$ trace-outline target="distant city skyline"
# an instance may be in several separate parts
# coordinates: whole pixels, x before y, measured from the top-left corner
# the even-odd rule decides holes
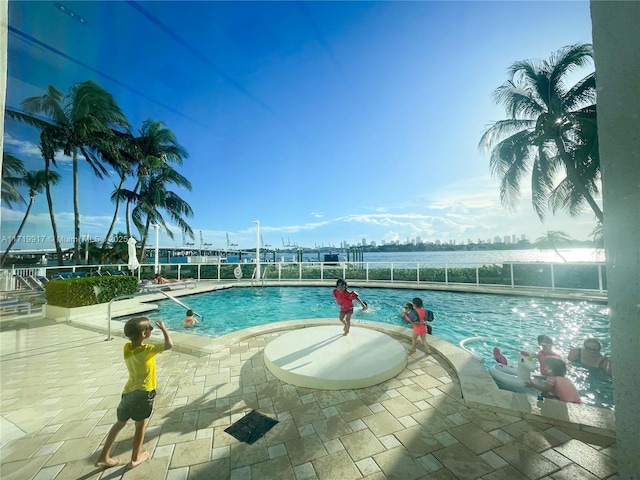
[[[160,245],[207,244],[222,250],[232,244],[252,249],[256,242],[254,220],[260,220],[264,245],[355,245],[364,237],[380,242],[402,242],[409,238],[459,242],[524,234],[533,241],[549,230],[563,231],[576,240],[589,240],[597,222],[589,211],[572,218],[549,213],[543,224],[534,213],[526,181],[517,211],[509,212],[500,205],[498,181],[490,176],[488,154],[477,151],[480,138],[488,123],[505,117],[505,112],[493,102],[492,92],[508,78],[507,68],[517,60],[547,57],[568,44],[592,41],[589,1],[553,2],[554,15],[548,16],[549,2],[70,2],[65,12],[51,2],[9,2],[7,108],[20,109],[23,99],[44,94],[50,84],[65,92],[74,83],[93,79],[113,95],[136,133],[145,119],[163,120],[190,155],[177,170],[193,183],[193,191],[177,191],[194,209],[194,217],[188,220],[196,238],[186,238],[169,222],[174,238],[161,231]],[[97,179],[86,162],[79,162],[81,235],[96,239],[106,234],[115,206],[110,199],[118,178]],[[5,118],[4,151],[24,160],[27,170],[43,169],[36,129]],[[70,158],[58,155],[57,168],[63,179],[52,191],[59,234],[68,239],[74,235]],[[54,244],[45,194],[38,194],[22,235],[49,249]],[[2,206],[1,221],[2,236],[8,238],[16,232],[27,206],[16,205],[15,211]],[[126,231],[122,206],[113,233]],[[33,247],[26,241],[15,244],[16,249]],[[156,243],[153,229],[148,244]]]

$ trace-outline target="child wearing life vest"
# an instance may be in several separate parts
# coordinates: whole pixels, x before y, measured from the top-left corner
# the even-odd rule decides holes
[[[336,287],[333,291],[333,295],[338,305],[340,305],[339,320],[344,324],[343,335],[348,335],[350,328],[350,320],[353,313],[353,301],[356,300],[361,304],[363,310],[367,310],[367,304],[361,300],[356,292],[347,290],[347,282],[343,279],[338,279],[336,283]]]
[[[423,307],[423,301],[419,297],[415,297],[412,302],[413,307],[418,316],[418,322],[412,324],[413,328],[412,337],[412,347],[409,353],[414,353],[416,350],[416,342],[419,337],[427,355],[431,353],[430,347],[427,342],[426,337],[427,333],[426,316],[426,311]]]

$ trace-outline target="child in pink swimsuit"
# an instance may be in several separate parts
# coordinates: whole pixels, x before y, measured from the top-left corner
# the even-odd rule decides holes
[[[344,324],[343,335],[348,335],[350,328],[350,320],[353,313],[353,301],[356,300],[362,305],[363,310],[367,310],[367,304],[361,300],[356,292],[347,290],[347,282],[342,279],[337,279],[336,287],[333,291],[333,295],[336,301],[340,306],[339,320]]]
[[[405,320],[412,324],[413,331],[412,334],[412,346],[408,353],[415,353],[416,349],[416,344],[418,337],[419,337],[427,354],[431,353],[430,348],[426,340],[427,328],[425,320],[426,316],[426,311],[422,308],[423,304],[421,299],[415,298],[412,303],[407,303],[401,315]]]

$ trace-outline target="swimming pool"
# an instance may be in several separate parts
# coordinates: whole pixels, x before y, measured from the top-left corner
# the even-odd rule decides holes
[[[498,295],[382,288],[357,288],[361,297],[370,306],[365,312],[357,305],[352,319],[408,326],[398,315],[403,304],[420,295],[428,309],[434,311],[436,320],[432,325],[436,336],[455,344],[467,337],[484,336],[487,341],[475,343],[474,348],[482,357],[492,362],[492,347],[499,346],[506,357],[513,360],[521,349],[537,353],[537,336],[544,333],[555,339],[554,349],[566,357],[569,350],[582,344],[585,337],[593,336],[601,340],[604,354],[610,355],[608,309],[606,305],[596,303]],[[216,337],[249,327],[287,320],[329,317],[337,320],[338,308],[328,287],[249,287],[222,290],[180,298],[183,303],[204,316],[204,320],[193,329],[184,329],[182,325],[185,309],[169,300],[158,302],[159,309],[148,316],[153,320],[164,320],[169,329],[202,336]],[[605,376],[595,375],[579,367],[569,365],[569,376],[580,390],[583,401],[587,404],[607,408],[614,408],[611,381]]]

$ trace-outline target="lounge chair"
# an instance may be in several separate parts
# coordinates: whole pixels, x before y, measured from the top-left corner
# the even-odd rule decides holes
[[[29,276],[25,277],[24,277],[27,282],[28,283],[29,283],[34,291],[38,290],[43,291],[45,290],[44,285],[32,275]]]
[[[14,278],[15,278],[18,286],[22,289],[33,291],[42,291],[44,290],[43,286],[37,285],[37,282],[33,283],[29,277],[24,277],[18,274],[14,274]]]
[[[186,288],[188,287],[195,288],[197,284],[197,280],[180,280],[180,281],[158,284],[152,283],[148,283],[140,285],[140,291],[144,293],[151,293],[157,291],[168,291],[172,290],[176,288]]]
[[[27,315],[31,313],[31,304],[32,303],[18,300],[2,299],[0,301],[0,315],[6,315],[20,313],[21,310],[25,310]]]

